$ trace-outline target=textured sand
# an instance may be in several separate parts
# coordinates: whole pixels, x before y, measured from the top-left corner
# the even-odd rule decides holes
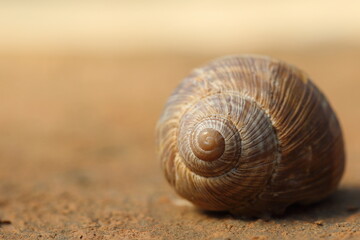
[[[288,61],[306,70],[327,96],[338,115],[344,130],[347,150],[347,163],[345,175],[338,191],[329,199],[310,207],[293,207],[281,218],[246,221],[234,218],[226,213],[213,213],[201,212],[176,196],[163,177],[155,154],[154,135],[154,126],[166,99],[177,84],[191,69],[204,63],[216,56],[196,56],[173,54],[118,56],[1,55],[0,66],[0,239],[282,239],[360,239],[360,126],[360,109],[358,105],[360,98],[360,70],[359,66],[360,48],[335,48],[330,46],[284,52],[272,51],[257,51]]]

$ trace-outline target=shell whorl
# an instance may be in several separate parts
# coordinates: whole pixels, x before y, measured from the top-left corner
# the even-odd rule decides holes
[[[166,178],[179,194],[202,208],[210,210],[227,210],[245,215],[255,215],[267,212],[281,212],[289,205],[296,202],[314,202],[333,192],[341,178],[344,166],[344,150],[341,129],[334,113],[322,93],[317,89],[304,72],[292,66],[270,58],[253,56],[232,56],[213,61],[207,65],[192,72],[178,87],[168,101],[157,127],[158,150]]]
[[[193,131],[190,138],[190,146],[192,151],[197,158],[204,161],[213,161],[219,159],[224,153],[226,144],[225,139],[222,133],[221,128],[217,127],[215,122],[214,126],[204,127],[205,123],[203,122],[199,124]]]
[[[243,98],[238,94],[230,92],[226,94],[217,94],[211,95],[199,100],[184,113],[180,119],[178,140],[179,151],[179,155],[183,162],[190,171],[200,176],[210,178],[215,176],[217,181],[220,176],[231,174],[231,170],[240,170],[252,167],[272,165],[276,157],[263,158],[259,161],[254,160],[253,154],[260,155],[270,151],[275,151],[277,141],[270,121],[263,110],[257,106],[255,102]],[[210,151],[204,151],[199,145],[198,139],[205,130],[209,130],[217,134],[223,140],[224,148],[223,153],[215,158],[215,154]],[[215,147],[223,148],[221,143]],[[200,158],[211,158],[211,161]],[[249,116],[255,117],[250,119]]]

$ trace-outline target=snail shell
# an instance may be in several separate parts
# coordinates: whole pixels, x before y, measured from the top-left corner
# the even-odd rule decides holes
[[[325,97],[304,72],[293,66],[268,57],[254,56],[231,56],[221,58],[195,70],[183,80],[169,99],[157,126],[158,152],[167,181],[174,187],[177,193],[199,207],[206,210],[226,211],[245,216],[260,216],[264,214],[280,214],[290,205],[294,203],[309,204],[323,199],[335,190],[343,174],[345,157],[342,133],[336,116]]]

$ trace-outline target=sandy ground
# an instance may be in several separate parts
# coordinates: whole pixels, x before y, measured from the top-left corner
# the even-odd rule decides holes
[[[347,168],[339,190],[327,200],[310,207],[291,207],[283,217],[246,221],[235,218],[226,213],[211,213],[199,211],[176,196],[163,177],[155,154],[154,127],[166,99],[177,84],[191,69],[204,63],[216,56],[196,56],[173,54],[138,55],[128,56],[112,56],[8,55],[2,54],[0,61],[0,239],[315,239],[360,239],[360,120],[359,95],[360,83],[360,48],[318,47],[293,51],[258,51],[290,62],[306,70],[327,96],[338,114],[344,130],[347,150]]]

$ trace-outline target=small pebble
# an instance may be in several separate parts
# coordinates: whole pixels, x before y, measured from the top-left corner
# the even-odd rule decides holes
[[[314,223],[319,226],[323,226],[324,224],[325,223],[321,220],[317,220],[319,221],[315,221]]]
[[[0,225],[7,225],[11,224],[11,221],[7,220],[1,220],[0,218]]]
[[[359,210],[359,207],[355,206],[348,206],[346,210],[349,212],[355,212]]]

